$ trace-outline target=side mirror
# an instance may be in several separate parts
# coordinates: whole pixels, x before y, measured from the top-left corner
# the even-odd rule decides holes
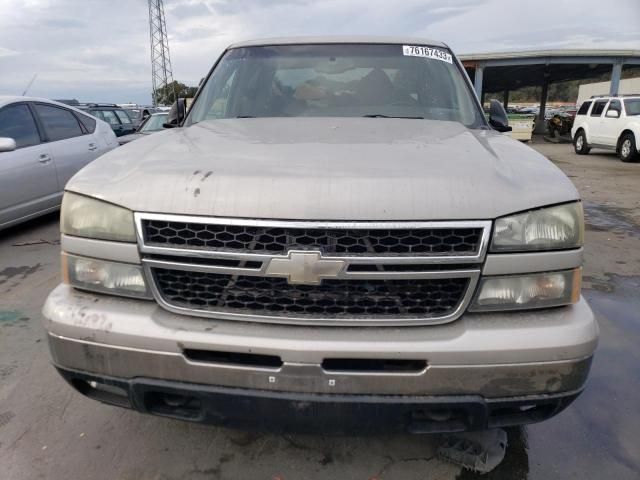
[[[10,152],[16,150],[17,146],[15,140],[12,138],[4,137],[0,137],[0,152]]]
[[[605,117],[610,118],[618,118],[620,117],[620,113],[618,110],[610,109],[606,111]]]
[[[508,117],[503,105],[497,99],[493,99],[490,101],[489,118],[489,122],[492,128],[499,132],[508,132],[512,131],[512,127],[508,125]]]
[[[163,128],[174,128],[180,126],[184,119],[186,114],[186,105],[185,98],[178,98],[177,100],[171,107],[167,117],[167,122],[163,124]]]

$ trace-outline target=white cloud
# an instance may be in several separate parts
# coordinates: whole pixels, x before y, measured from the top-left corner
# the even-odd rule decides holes
[[[19,52],[0,46],[0,57],[6,57],[10,56],[17,55]]]
[[[164,0],[174,78],[195,86],[228,44],[248,38],[290,35],[335,34],[408,35],[439,39],[451,45],[457,53],[547,48],[638,48],[640,41],[637,20],[640,16],[640,3],[636,0],[619,0],[615,10],[602,8],[601,0],[510,1],[498,0],[407,0],[391,2],[382,0]],[[0,0],[0,94],[20,92],[36,71],[38,75],[30,94],[52,97],[75,97],[83,100],[148,102],[150,98],[150,65],[147,0]]]

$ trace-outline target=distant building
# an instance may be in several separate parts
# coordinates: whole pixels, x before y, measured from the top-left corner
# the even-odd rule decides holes
[[[587,99],[594,95],[608,95],[610,90],[610,81],[585,84],[579,86],[577,105],[581,104]],[[621,79],[619,85],[619,94],[640,94],[640,78],[631,78],[629,79]]]
[[[540,112],[537,118],[535,131],[543,134],[546,130],[545,114],[549,84],[573,80],[585,80],[609,73],[611,81],[611,92],[603,93],[619,93],[621,75],[623,67],[630,65],[640,65],[640,49],[557,49],[555,50],[533,50],[517,52],[498,52],[460,55],[459,57],[473,82],[478,97],[482,102],[485,93],[502,93],[503,102],[507,105],[510,91],[530,86],[540,87]]]

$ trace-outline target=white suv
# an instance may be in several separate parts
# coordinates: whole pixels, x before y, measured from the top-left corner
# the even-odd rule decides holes
[[[626,96],[598,96],[584,102],[579,109],[571,132],[576,153],[582,155],[588,154],[591,148],[597,148],[614,149],[623,162],[632,162],[640,160],[639,144],[640,136],[640,95]]]

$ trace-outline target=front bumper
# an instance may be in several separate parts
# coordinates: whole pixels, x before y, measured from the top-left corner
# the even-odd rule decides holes
[[[80,393],[105,403],[138,410],[143,413],[195,422],[256,431],[326,434],[370,434],[396,432],[420,434],[479,430],[527,424],[542,421],[564,410],[580,392],[565,392],[561,394],[487,399],[477,395],[408,396],[394,395],[336,395],[280,392],[231,388],[143,378],[126,379],[98,376],[59,368],[62,376]]]
[[[240,399],[248,396],[283,398],[298,410],[301,402],[321,403],[320,410],[335,408],[336,403],[356,405],[355,410],[374,414],[370,422],[385,416],[376,412],[375,404],[408,404],[404,418],[416,411],[417,404],[472,403],[474,414],[466,414],[464,428],[493,425],[490,405],[523,401],[528,410],[532,403],[551,402],[555,407],[545,407],[546,416],[556,413],[581,390],[586,380],[597,341],[598,328],[592,313],[584,299],[574,306],[526,313],[467,314],[450,324],[416,327],[315,327],[257,324],[206,319],[173,314],[150,302],[80,292],[62,284],[51,293],[43,310],[54,364],[61,370],[98,379],[111,379],[124,385],[126,405],[158,414],[132,393],[140,384],[206,392],[222,388],[225,400],[240,392]],[[333,370],[322,363],[328,359],[355,359],[422,360],[426,366],[414,371],[375,371]],[[280,358],[276,366],[244,364],[190,357],[185,352],[194,350],[236,353],[247,356],[263,355]],[[205,401],[207,407],[194,418],[199,421],[209,421],[213,418],[230,418],[230,412],[209,414],[220,410],[220,401]],[[536,412],[532,420],[519,416],[507,422],[524,423],[542,418]],[[372,410],[359,406],[364,398]]]

